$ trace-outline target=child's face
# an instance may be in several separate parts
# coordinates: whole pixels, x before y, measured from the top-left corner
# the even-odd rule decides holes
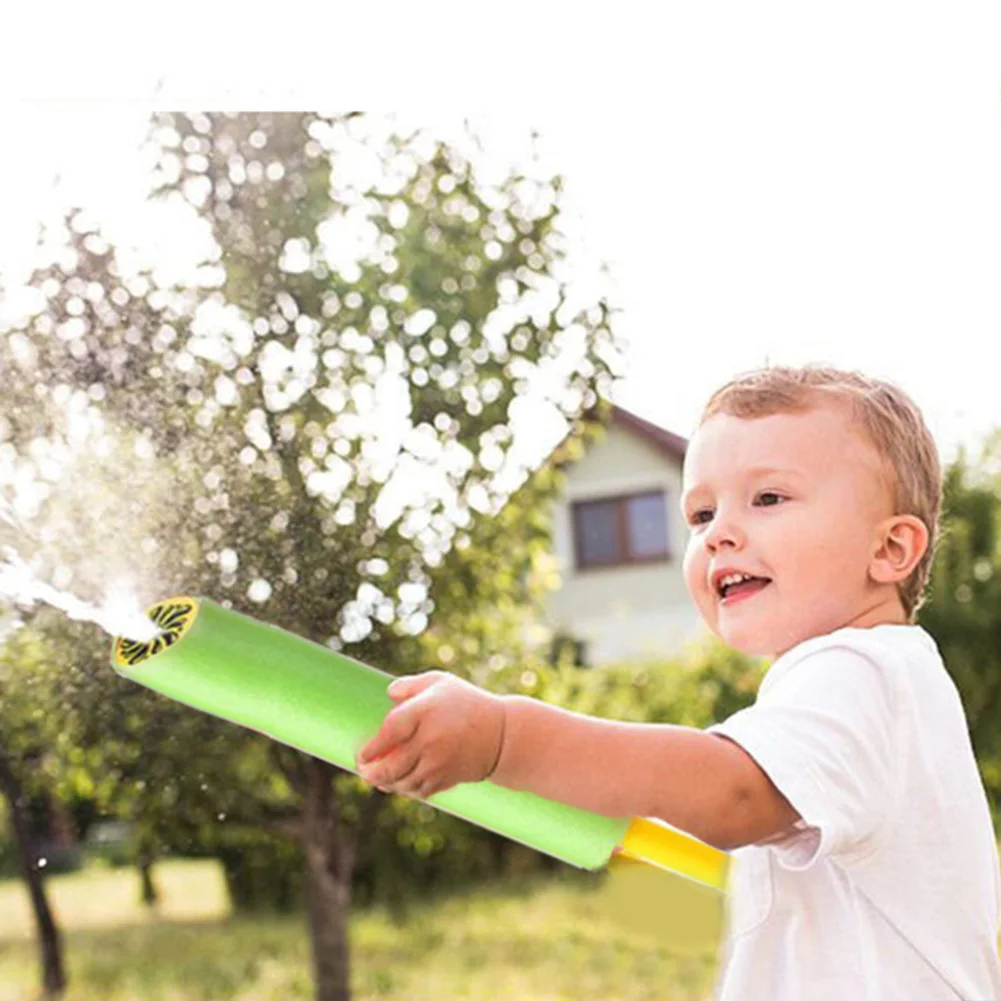
[[[802,414],[779,414],[747,420],[723,414],[712,416],[692,437],[685,460],[682,508],[691,532],[684,563],[685,581],[706,623],[725,643],[751,656],[777,656],[806,639],[849,625],[863,626],[882,621],[905,621],[896,588],[871,580],[868,569],[879,544],[879,526],[893,515],[890,494],[874,448],[849,425],[847,409],[832,402]],[[720,597],[714,576],[727,567],[771,580],[763,587]]]

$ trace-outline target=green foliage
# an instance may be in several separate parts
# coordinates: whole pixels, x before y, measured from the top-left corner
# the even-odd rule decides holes
[[[80,857],[71,830],[58,830],[65,820],[66,811],[59,804],[59,756],[55,746],[64,738],[56,721],[45,709],[52,703],[58,683],[47,657],[47,643],[30,629],[23,629],[14,634],[6,644],[0,645],[0,768],[2,772],[3,812],[6,833],[0,836],[0,873],[11,874],[23,871],[25,847],[14,838],[13,812],[20,813],[31,864],[44,868],[43,875],[72,871],[80,866]]]
[[[936,554],[929,583],[927,602],[919,612],[919,622],[934,638],[963,701],[972,742],[997,825],[1001,828],[1001,727],[998,722],[1001,703],[1001,430],[986,439],[979,461],[971,466],[964,451],[945,472],[941,539]]]
[[[765,659],[748,657],[730,648],[713,636],[698,643],[690,644],[684,652],[670,658],[608,664],[582,669],[567,659],[553,666],[539,658],[502,677],[506,687],[585,714],[636,722],[659,722],[704,728],[753,703],[768,663]]]
[[[12,829],[9,822],[9,808],[7,803],[0,798],[0,879],[20,875],[20,863]]]

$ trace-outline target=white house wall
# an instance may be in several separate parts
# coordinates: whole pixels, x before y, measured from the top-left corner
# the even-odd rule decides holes
[[[588,659],[593,663],[645,656],[671,656],[704,630],[684,583],[682,561],[689,532],[680,515],[681,464],[639,436],[613,425],[604,440],[595,444],[585,457],[568,469],[564,497],[554,506],[554,552],[563,585],[550,596],[546,609],[547,624],[555,630],[564,630],[588,643]],[[668,561],[629,566],[575,570],[571,503],[661,488],[666,494],[669,555]]]

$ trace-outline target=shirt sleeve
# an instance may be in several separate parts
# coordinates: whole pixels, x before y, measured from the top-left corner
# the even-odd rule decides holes
[[[900,750],[895,739],[896,693],[890,669],[855,649],[839,645],[808,653],[773,685],[763,690],[755,704],[707,730],[733,740],[755,760],[803,819],[791,834],[768,843],[785,869],[805,870],[829,855],[848,863],[853,855],[866,853],[883,829],[895,801]]]

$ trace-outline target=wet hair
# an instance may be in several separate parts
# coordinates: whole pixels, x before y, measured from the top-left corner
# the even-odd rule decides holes
[[[942,474],[938,450],[918,407],[904,391],[891,383],[822,365],[809,365],[802,367],[768,367],[742,373],[716,391],[705,406],[698,427],[718,413],[749,419],[784,413],[805,413],[830,400],[849,405],[852,423],[860,429],[880,457],[893,504],[893,513],[917,516],[926,525],[929,535],[928,547],[910,575],[896,585],[908,622],[913,623],[925,599],[925,590],[940,537],[940,515],[942,500]]]

